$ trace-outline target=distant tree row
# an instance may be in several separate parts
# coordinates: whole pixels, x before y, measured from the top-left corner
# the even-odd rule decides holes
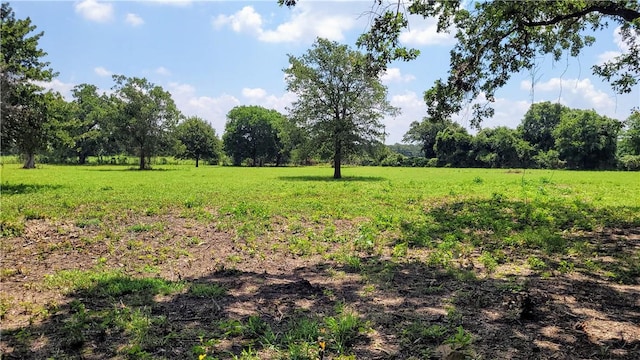
[[[97,157],[99,162],[108,162],[118,154],[135,155],[139,160],[139,169],[148,169],[153,156],[173,156],[183,159],[194,159],[197,167],[201,160],[214,164],[224,163],[255,166],[311,163],[328,160],[333,165],[335,178],[340,178],[342,163],[395,166],[514,167],[530,167],[586,169],[640,168],[640,113],[635,111],[624,124],[591,111],[570,109],[558,104],[544,103],[534,104],[515,131],[505,127],[482,130],[473,137],[461,126],[448,120],[426,118],[421,122],[413,122],[403,141],[419,146],[424,157],[417,159],[415,147],[408,145],[385,146],[382,119],[400,112],[387,101],[387,90],[380,80],[379,72],[372,72],[371,58],[346,46],[319,38],[306,53],[299,57],[289,55],[289,65],[284,71],[288,90],[298,96],[286,115],[258,106],[239,106],[228,112],[226,126],[221,140],[207,120],[196,117],[185,117],[177,108],[169,92],[143,78],[115,75],[111,93],[100,93],[95,85],[81,84],[72,89],[72,100],[67,101],[58,93],[45,91],[38,83],[49,81],[57,75],[43,59],[47,54],[37,46],[43,32],[32,34],[35,28],[29,19],[16,19],[9,5],[2,3],[0,78],[2,90],[0,100],[2,154],[23,154],[25,168],[35,168],[36,153],[51,162],[85,164],[90,157]]]
[[[424,157],[431,159],[440,166],[472,167],[515,168],[520,167],[586,169],[612,169],[619,167],[626,169],[638,169],[638,156],[640,156],[640,112],[636,111],[624,122],[602,116],[591,110],[571,109],[558,103],[542,102],[533,104],[525,115],[517,129],[501,127],[483,129],[474,136],[470,135],[464,127],[450,121],[436,121],[426,118],[421,122],[413,122],[409,130],[404,136],[403,141],[418,145]]]

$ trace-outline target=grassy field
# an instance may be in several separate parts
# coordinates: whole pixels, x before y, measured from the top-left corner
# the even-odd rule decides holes
[[[633,359],[640,357],[640,174],[628,172],[580,172],[536,170],[345,167],[342,180],[334,180],[328,167],[261,168],[157,166],[151,171],[135,171],[123,166],[44,166],[27,172],[15,164],[2,165],[0,297],[1,349],[6,358],[149,358],[238,359],[458,358],[548,358],[552,356]]]

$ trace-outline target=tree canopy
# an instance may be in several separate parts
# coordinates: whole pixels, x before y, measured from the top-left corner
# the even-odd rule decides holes
[[[275,161],[278,165],[280,152],[282,145],[279,134],[279,130],[284,121],[284,116],[277,111],[264,108],[260,106],[237,106],[228,113],[223,138],[224,149],[227,154],[232,157],[234,165],[239,165],[246,159],[251,159],[253,166],[262,166],[265,162]]]
[[[557,61],[565,54],[576,56],[580,54],[584,47],[592,45],[595,39],[591,32],[606,28],[611,24],[617,25],[626,50],[615,58],[601,65],[593,65],[593,72],[610,83],[613,89],[620,93],[629,93],[640,81],[640,2],[635,0],[597,1],[558,0],[552,1],[513,1],[509,0],[468,2],[460,0],[411,0],[406,4],[398,0],[397,4],[383,9],[373,20],[370,30],[360,37],[358,44],[366,49],[373,62],[370,71],[378,73],[394,60],[413,60],[419,55],[416,50],[402,47],[399,43],[400,32],[409,25],[408,16],[413,15],[437,19],[437,32],[454,32],[457,42],[450,54],[450,70],[447,78],[438,80],[424,93],[429,116],[435,119],[447,119],[483,94],[492,103],[496,91],[508,82],[512,74],[534,68],[537,56],[549,54]],[[472,106],[473,112],[472,125],[478,126],[483,119],[492,116],[494,112],[490,105],[477,103]],[[281,5],[294,6],[298,0],[278,0]]]
[[[147,169],[149,165],[145,160],[150,157],[163,145],[167,146],[171,140],[169,136],[177,124],[181,115],[174,103],[170,93],[144,79],[135,77],[126,77],[122,75],[114,75],[113,78],[116,84],[113,88],[115,93],[113,99],[117,112],[116,126],[123,140],[139,153],[139,170]]]
[[[35,168],[35,152],[46,146],[46,123],[49,118],[47,112],[47,103],[51,100],[53,95],[46,95],[42,93],[42,88],[36,85],[33,81],[49,81],[56,75],[49,67],[49,63],[42,60],[47,54],[37,45],[44,32],[32,34],[37,26],[31,24],[30,18],[22,19],[16,19],[13,11],[8,3],[2,3],[0,13],[0,39],[1,43],[0,60],[0,86],[2,93],[0,100],[0,121],[3,147],[16,147],[25,154],[24,168]]]
[[[200,159],[206,159],[215,161],[219,160],[221,153],[221,144],[212,126],[201,118],[194,116],[188,118],[179,124],[176,129],[176,137],[182,144],[181,150],[178,154],[178,158],[191,159],[195,159],[196,163],[195,166],[198,167]]]
[[[299,97],[292,105],[290,113],[294,121],[307,130],[317,146],[330,149],[334,170],[334,178],[341,178],[341,165],[344,155],[369,147],[372,143],[382,141],[384,136],[384,129],[381,119],[386,115],[394,115],[399,111],[390,105],[387,99],[387,89],[381,83],[377,75],[372,75],[367,71],[368,60],[362,53],[352,50],[346,45],[319,38],[305,54],[299,57],[289,55],[289,67],[285,69],[287,89]]]

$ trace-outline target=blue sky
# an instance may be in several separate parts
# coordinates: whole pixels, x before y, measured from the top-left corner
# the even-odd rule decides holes
[[[38,30],[46,32],[39,44],[48,54],[47,59],[59,76],[45,86],[58,91],[70,99],[70,89],[81,83],[92,83],[107,92],[113,84],[111,74],[143,77],[171,92],[176,104],[185,115],[197,115],[210,122],[219,135],[223,134],[227,111],[238,105],[259,105],[286,113],[286,108],[296,97],[287,92],[282,69],[288,66],[287,54],[302,55],[318,36],[352,45],[369,24],[374,0],[326,1],[303,0],[293,9],[278,6],[276,0],[252,1],[196,1],[182,0],[112,1],[84,0],[80,1],[12,1],[12,6],[18,18],[30,17]],[[613,27],[597,33],[596,44],[582,53],[579,58],[567,57],[556,63],[550,58],[540,58],[532,88],[532,73],[514,74],[509,84],[496,94],[496,115],[482,124],[486,127],[503,125],[515,128],[533,101],[557,101],[574,108],[593,109],[604,115],[622,120],[628,117],[632,108],[640,105],[640,87],[630,94],[618,95],[591,73],[591,66],[615,55],[623,50]],[[454,43],[451,35],[435,33],[435,22],[429,19],[410,18],[410,29],[401,35],[402,44],[420,49],[420,58],[408,63],[392,63],[383,80],[388,87],[390,102],[402,110],[402,115],[385,119],[388,144],[399,142],[413,120],[421,120],[427,110],[421,95],[437,79],[447,77],[449,51]],[[453,118],[466,127],[469,123],[469,113],[463,112]]]

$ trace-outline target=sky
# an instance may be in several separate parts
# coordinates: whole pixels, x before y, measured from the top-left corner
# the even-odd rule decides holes
[[[257,105],[287,113],[287,108],[297,97],[287,91],[283,71],[288,65],[288,55],[302,56],[319,36],[355,47],[358,36],[367,30],[374,12],[380,10],[373,0],[343,0],[325,1],[301,0],[295,8],[279,7],[276,0],[248,1],[202,1],[180,0],[113,1],[83,0],[79,1],[10,1],[18,19],[30,17],[38,32],[45,31],[38,45],[48,54],[45,59],[59,75],[44,87],[58,91],[71,101],[71,88],[82,83],[94,84],[107,93],[114,84],[111,76],[115,74],[131,77],[142,77],[170,92],[176,104],[184,115],[201,117],[213,125],[218,135],[223,135],[227,112],[238,105]],[[629,94],[619,95],[591,73],[591,66],[611,58],[625,50],[614,27],[595,33],[597,41],[577,58],[565,57],[556,62],[548,56],[537,59],[537,71],[514,74],[508,84],[495,94],[495,117],[483,121],[482,127],[506,126],[515,129],[532,103],[544,101],[559,102],[572,108],[592,109],[603,115],[622,120],[629,116],[632,108],[640,106],[640,86]],[[421,56],[410,62],[393,62],[381,79],[387,87],[389,101],[401,110],[402,114],[384,119],[387,145],[400,142],[413,121],[420,121],[427,113],[422,94],[438,79],[447,77],[449,53],[455,42],[452,34],[437,34],[434,19],[410,17],[409,28],[400,35],[401,44],[420,50]],[[454,120],[469,128],[470,109],[454,116]]]

